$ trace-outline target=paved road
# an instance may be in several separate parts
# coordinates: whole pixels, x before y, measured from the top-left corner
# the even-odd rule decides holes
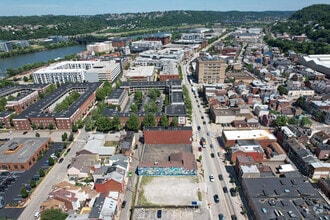
[[[126,190],[123,198],[121,202],[126,200],[126,204],[125,208],[122,209],[120,205],[118,208],[120,211],[120,220],[126,220],[130,219],[131,211],[131,206],[134,206],[133,201],[134,203],[134,198],[132,198],[133,194],[133,193],[136,189],[135,188],[136,181],[137,179],[137,175],[135,172],[137,168],[138,164],[138,163],[140,160],[140,153],[142,150],[142,144],[140,143],[139,142],[138,147],[134,152],[134,155],[131,166],[130,170],[134,173],[133,174],[130,178],[129,176],[128,179],[125,189]]]
[[[22,214],[20,215],[19,220],[34,219],[34,215],[37,210],[38,212],[40,206],[43,201],[47,200],[48,194],[52,191],[52,187],[54,183],[60,182],[66,178],[67,172],[67,165],[70,163],[70,159],[75,156],[76,152],[82,149],[86,142],[82,140],[77,140],[70,145],[71,149],[69,153],[64,157],[63,163],[56,163],[47,175],[43,180],[38,186],[31,196],[31,200],[28,203]]]
[[[210,214],[209,219],[217,219],[220,213],[224,214],[225,219],[230,219],[231,215],[235,214],[238,219],[247,219],[240,214],[241,206],[242,203],[239,196],[234,197],[230,197],[229,192],[230,188],[235,187],[229,182],[230,178],[227,171],[233,171],[232,166],[230,169],[226,169],[225,165],[222,158],[224,152],[216,138],[221,135],[222,128],[215,125],[210,125],[208,116],[205,112],[205,110],[201,104],[201,100],[197,96],[196,100],[192,91],[191,86],[195,86],[195,84],[189,85],[186,72],[187,68],[184,64],[183,69],[183,84],[187,85],[192,103],[193,109],[193,119],[192,123],[193,129],[193,137],[194,141],[193,143],[194,151],[201,155],[202,155],[202,166],[205,185],[206,186],[204,198],[206,197],[206,202],[203,202],[203,209],[209,209]],[[196,150],[200,146],[199,143],[201,137],[206,138],[207,146],[201,153]],[[221,198],[219,203],[214,203],[214,196],[216,193]],[[215,182],[210,182],[209,178],[209,174],[213,174],[215,178]],[[218,178],[218,174],[222,174],[224,180],[220,181]],[[229,193],[224,193],[223,187],[227,187]],[[210,157],[212,152],[214,154],[214,158]],[[197,126],[201,127],[200,131],[197,130]],[[211,143],[214,148],[209,148]],[[220,157],[216,154],[220,152]],[[208,50],[206,48],[202,50]]]

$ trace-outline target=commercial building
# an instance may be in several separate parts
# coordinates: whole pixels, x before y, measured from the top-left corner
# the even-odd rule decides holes
[[[18,170],[22,171],[29,170],[38,160],[38,156],[42,154],[42,152],[48,149],[50,145],[51,139],[49,138],[13,138],[3,145],[1,146],[0,151],[0,169],[14,171],[18,171]]]
[[[172,34],[164,33],[153,33],[155,34],[150,34],[143,37],[144,40],[147,41],[161,41],[163,45],[169,44],[170,43],[171,35]]]
[[[257,140],[262,147],[264,148],[273,143],[277,141],[276,137],[268,130],[245,130],[241,129],[243,130],[223,130],[222,135],[223,141],[224,139],[225,146],[229,146],[227,147],[233,146],[238,142],[236,141],[245,140]]]
[[[156,50],[161,48],[162,46],[162,42],[160,41],[151,41],[142,40],[133,42],[132,43],[131,47],[130,45],[130,50],[132,53],[136,52],[140,52],[148,50]]]
[[[257,220],[274,219],[319,219],[317,218],[327,219],[329,206],[319,193],[310,183],[307,179],[296,172],[295,175],[282,178],[273,177],[253,178],[242,178],[241,183],[247,202],[251,211],[252,218]]]
[[[180,78],[178,71],[177,64],[173,62],[168,62],[164,64],[161,72],[160,73],[159,77],[159,81],[176,80],[179,80]]]
[[[121,67],[120,60],[116,61],[115,60],[111,60],[109,61],[101,61],[96,63],[89,69],[84,73],[84,80],[88,82],[92,82],[105,81],[113,82],[121,72]]]
[[[155,81],[155,67],[153,66],[142,66],[140,67],[135,67],[129,70],[126,74],[127,79],[128,79],[133,82],[142,81]]]
[[[197,67],[196,65],[198,83],[205,83],[209,84],[224,83],[225,77],[226,64],[225,60],[222,59],[218,57],[210,57],[202,56],[204,57],[199,57],[197,60]]]
[[[298,63],[300,64],[308,67],[319,72],[326,74],[327,78],[330,78],[330,55],[328,54],[322,54],[324,55],[319,54],[317,55],[299,56],[298,59]]]
[[[8,52],[12,50],[13,50],[12,43],[8,41],[0,41],[0,52]]]
[[[113,50],[112,42],[110,41],[107,41],[103,42],[98,42],[94,44],[91,44],[87,45],[87,51],[90,51],[96,53],[101,53],[106,52],[108,53]]]

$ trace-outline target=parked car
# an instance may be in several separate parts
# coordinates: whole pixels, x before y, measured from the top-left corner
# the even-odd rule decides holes
[[[219,203],[220,201],[219,196],[216,194],[213,196],[214,198],[215,203]]]
[[[0,198],[0,209],[4,207],[4,199],[1,195]]]
[[[211,182],[214,182],[214,175],[212,174],[210,174],[209,178]]]
[[[218,177],[220,178],[218,179],[222,181],[223,179],[223,177],[220,173]]]
[[[35,219],[38,219],[40,217],[40,213],[41,212],[37,211],[34,216]]]
[[[121,205],[122,208],[125,208],[126,205],[126,201],[124,200]]]
[[[223,189],[224,193],[228,193],[228,191],[227,187],[223,187]]]
[[[60,158],[58,162],[61,163],[63,162],[64,158]]]
[[[162,210],[157,210],[157,218],[161,218],[162,216]]]
[[[215,157],[214,153],[212,153],[210,154],[211,158],[214,158]]]
[[[219,214],[218,216],[219,220],[224,220],[225,219],[223,214]]]

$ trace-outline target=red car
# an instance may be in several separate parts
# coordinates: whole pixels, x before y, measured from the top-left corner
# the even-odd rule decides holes
[[[198,151],[202,152],[200,151],[202,151],[202,147],[198,147]]]

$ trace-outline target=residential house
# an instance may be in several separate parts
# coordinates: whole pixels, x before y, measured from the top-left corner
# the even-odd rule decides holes
[[[84,151],[83,150],[84,154],[78,154],[73,160],[71,164],[71,166],[67,171],[69,177],[84,178],[88,177],[93,171],[95,166],[97,166],[99,163],[99,158],[98,154],[96,154],[89,152]]]
[[[100,219],[107,220],[114,220],[117,213],[118,207],[118,201],[115,200],[115,199],[107,197],[97,197],[94,202],[91,212],[89,213],[88,220],[102,220]]]
[[[327,133],[323,131],[319,131],[319,132],[314,133],[310,140],[311,144],[313,144],[316,148],[315,152],[317,157],[322,160],[326,160],[330,158],[330,134]]]

